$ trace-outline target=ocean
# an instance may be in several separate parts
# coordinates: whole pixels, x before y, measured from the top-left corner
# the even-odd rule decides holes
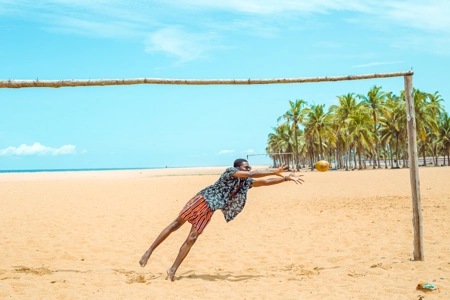
[[[16,170],[0,170],[0,173],[27,173],[46,172],[68,172],[89,171],[105,171],[126,170],[136,170],[157,169],[162,169],[165,167],[147,167],[145,168],[92,168],[70,169],[38,169]]]

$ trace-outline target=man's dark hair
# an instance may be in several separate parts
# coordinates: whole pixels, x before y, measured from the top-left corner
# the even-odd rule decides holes
[[[240,166],[242,166],[240,165],[244,162],[249,162],[245,159],[239,158],[241,159],[236,159],[234,162],[234,167],[236,168]]]

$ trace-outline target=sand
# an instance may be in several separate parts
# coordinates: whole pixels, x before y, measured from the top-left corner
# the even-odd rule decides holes
[[[217,179],[225,168],[207,168],[82,172],[0,174],[0,298],[23,299],[418,299],[450,299],[450,167],[420,168],[425,248],[425,262],[413,261],[413,234],[409,169],[351,171],[303,172],[305,183],[298,187],[292,182],[249,190],[247,206],[234,221],[227,224],[218,210],[178,271],[174,282],[165,279],[165,270],[170,267],[190,229],[189,223],[173,234],[156,250],[144,269],[138,265],[139,259],[160,231],[174,219],[187,201],[197,192]],[[427,281],[439,287],[440,291],[416,291],[416,285],[421,281]]]

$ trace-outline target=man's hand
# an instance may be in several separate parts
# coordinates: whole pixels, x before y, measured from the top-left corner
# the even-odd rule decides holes
[[[299,177],[303,176],[304,175],[299,175],[297,176],[293,173],[292,173],[288,176],[289,180],[293,181],[297,184],[303,184],[301,183],[305,181]]]

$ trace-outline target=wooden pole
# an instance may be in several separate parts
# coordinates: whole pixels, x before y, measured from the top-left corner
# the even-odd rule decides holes
[[[413,251],[414,260],[424,261],[423,237],[422,216],[420,193],[420,185],[418,167],[417,142],[416,141],[416,127],[415,110],[413,92],[412,75],[409,75],[404,77],[404,82],[406,102],[407,124],[408,142],[409,146],[408,150],[409,152],[411,192],[412,192],[413,223],[414,231],[414,253]]]
[[[149,84],[191,85],[243,85],[266,84],[281,84],[296,83],[319,82],[329,82],[368,79],[381,78],[398,77],[402,76],[413,75],[413,71],[373,74],[324,77],[304,78],[285,78],[263,79],[173,79],[151,78],[117,79],[107,79],[69,80],[0,80],[0,88],[9,88],[44,87],[52,88],[84,86],[99,86],[122,85]]]

